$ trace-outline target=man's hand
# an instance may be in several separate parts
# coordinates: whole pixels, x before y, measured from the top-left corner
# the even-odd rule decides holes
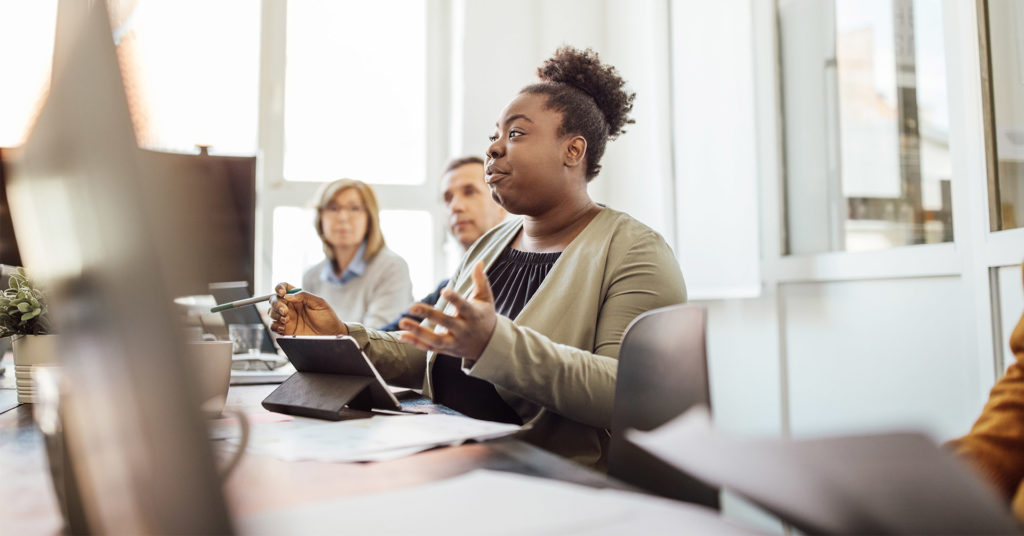
[[[271,329],[280,335],[348,335],[348,330],[323,298],[306,292],[299,292],[295,294],[286,294],[287,290],[295,288],[287,283],[280,283],[275,288],[276,296],[270,299],[270,315],[273,320]]]
[[[482,263],[478,262],[474,267],[472,276],[475,288],[473,295],[468,301],[450,289],[445,289],[441,295],[456,308],[456,313],[453,317],[423,303],[414,304],[410,309],[411,314],[427,319],[444,329],[439,332],[432,331],[407,318],[401,320],[399,326],[405,331],[401,336],[402,340],[421,349],[460,357],[473,361],[479,358],[492,336],[496,323],[497,316],[492,292],[484,272]]]

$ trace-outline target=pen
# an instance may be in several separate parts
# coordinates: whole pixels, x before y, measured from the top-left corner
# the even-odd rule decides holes
[[[214,313],[224,311],[230,309],[266,301],[277,294],[268,294],[268,295],[249,298],[235,301],[215,306],[216,307],[211,308],[211,312]],[[294,288],[286,291],[287,294],[294,294],[301,291],[301,288]]]

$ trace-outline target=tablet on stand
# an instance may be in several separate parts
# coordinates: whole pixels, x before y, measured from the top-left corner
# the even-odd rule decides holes
[[[276,340],[297,371],[261,402],[263,407],[270,411],[300,416],[331,420],[368,417],[372,410],[401,411],[401,405],[353,338],[348,336],[282,336]]]

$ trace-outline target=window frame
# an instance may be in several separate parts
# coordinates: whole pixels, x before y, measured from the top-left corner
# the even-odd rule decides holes
[[[322,182],[284,180],[284,123],[287,28],[287,3],[274,0],[261,0],[261,29],[258,155],[256,186],[256,255],[254,284],[256,293],[270,291],[277,282],[272,280],[274,210],[279,207],[308,207]],[[417,185],[373,184],[381,210],[407,210],[426,211],[431,215],[433,223],[430,236],[434,253],[432,266],[424,267],[409,258],[410,270],[431,270],[434,281],[447,276],[447,260],[443,248],[446,236],[445,224],[446,214],[438,193],[441,170],[450,153],[450,143],[447,126],[451,104],[448,94],[451,83],[451,0],[431,0],[427,13],[427,36],[426,157],[425,182]]]
[[[973,319],[980,392],[986,392],[1001,372],[1005,361],[1002,348],[1005,336],[997,326],[1000,320],[998,269],[1019,264],[1024,256],[1024,228],[996,231],[991,230],[991,196],[988,179],[992,169],[985,146],[993,142],[992,117],[983,113],[983,94],[988,82],[982,82],[981,50],[988,44],[980,38],[978,2],[942,1],[950,120],[950,150],[952,165],[953,242],[899,246],[883,250],[860,252],[839,251],[790,255],[787,251],[786,175],[781,45],[780,0],[763,4],[754,2],[755,26],[769,30],[756,37],[755,55],[760,183],[762,214],[762,276],[767,295],[782,313],[781,287],[795,283],[954,276],[962,278],[973,307],[968,316]],[[782,430],[789,430],[785,374],[781,379],[783,417]],[[780,362],[786,364],[786,348],[780,347]]]

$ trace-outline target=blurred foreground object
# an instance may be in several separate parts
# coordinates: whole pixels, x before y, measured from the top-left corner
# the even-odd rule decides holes
[[[200,285],[198,267],[206,264],[202,222],[179,220],[197,193],[184,191],[173,167],[156,167],[135,142],[104,2],[61,1],[59,6],[51,93],[25,146],[11,161],[8,191],[16,236],[25,265],[49,289],[55,330],[61,333],[60,354],[64,377],[75,379],[60,396],[58,444],[63,446],[62,461],[50,453],[58,495],[81,503],[84,517],[69,519],[68,532],[152,534],[232,533],[199,409],[199,393],[184,359],[185,351],[169,297]]]
[[[929,438],[914,432],[800,440],[778,439],[741,439],[724,434],[713,428],[706,407],[696,407],[651,432],[627,431],[629,440],[710,485],[720,486],[748,498],[806,534],[1017,534],[1020,529],[991,488],[959,460],[938,448]]]

